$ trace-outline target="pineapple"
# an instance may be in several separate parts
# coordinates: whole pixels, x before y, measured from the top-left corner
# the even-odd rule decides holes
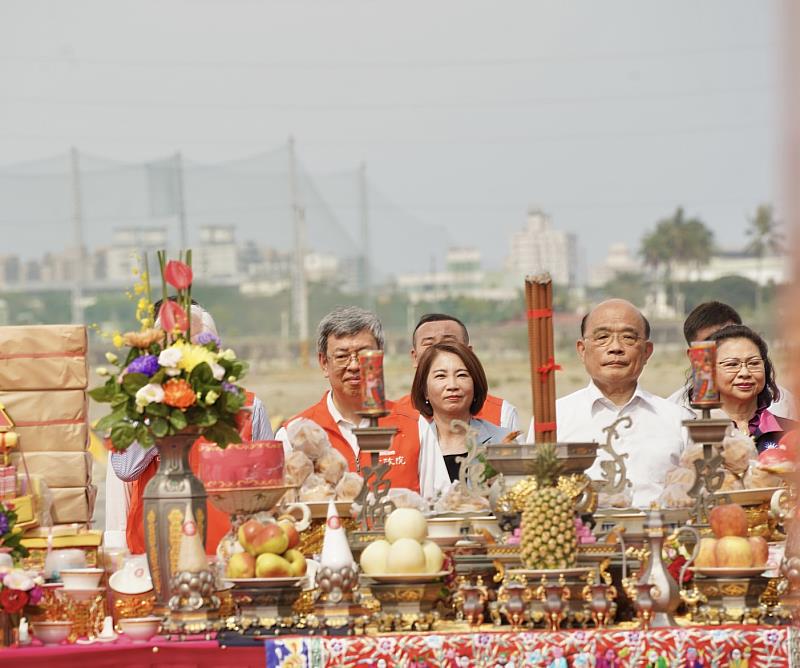
[[[577,537],[574,522],[573,498],[556,486],[560,467],[553,444],[538,445],[537,455],[534,464],[534,475],[536,486],[527,493],[522,514],[521,537],[521,556],[526,567],[533,569],[564,569],[575,565],[577,554]]]

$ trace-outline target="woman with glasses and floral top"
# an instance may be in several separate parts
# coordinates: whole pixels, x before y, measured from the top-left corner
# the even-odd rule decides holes
[[[733,422],[738,430],[748,434],[753,438],[759,452],[776,447],[784,432],[797,429],[797,422],[777,417],[769,411],[769,406],[781,396],[776,382],[774,368],[768,354],[767,344],[756,332],[743,325],[730,325],[712,334],[708,340],[717,342],[717,362],[716,377],[723,411]]]

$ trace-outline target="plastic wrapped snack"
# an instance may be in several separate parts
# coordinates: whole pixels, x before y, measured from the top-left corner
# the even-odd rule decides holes
[[[298,450],[294,450],[286,457],[285,464],[285,480],[287,485],[302,485],[305,481],[314,471],[314,465],[310,458],[303,452]]]
[[[386,496],[394,503],[396,508],[413,508],[419,510],[425,514],[428,510],[427,505],[422,497],[417,493],[405,488],[391,488]]]
[[[729,470],[726,470],[724,479],[719,491],[723,492],[728,491],[735,491],[744,489],[744,485],[741,477],[733,473]]]
[[[315,461],[321,457],[325,452],[331,448],[330,442],[324,430],[314,422],[304,418],[300,418],[290,423],[287,427],[287,435],[290,443],[293,449],[304,453],[310,460]]]
[[[306,480],[301,487],[298,495],[301,502],[315,502],[333,500],[335,497],[335,490],[334,486],[326,482],[324,478],[316,474],[311,474]]]
[[[330,484],[335,485],[341,480],[348,468],[347,462],[343,455],[333,448],[329,448],[321,454],[315,463],[315,472],[326,480]]]
[[[722,443],[721,452],[724,462],[724,466],[730,471],[738,475],[742,475],[747,471],[750,461],[758,456],[757,450],[752,437],[737,430],[731,430],[725,437]]]
[[[681,508],[687,508],[692,506],[694,502],[688,495],[688,490],[691,486],[691,483],[687,484],[684,482],[674,482],[666,486],[659,498],[659,502],[663,507],[672,509]]]
[[[473,512],[478,513],[490,510],[489,500],[485,498],[471,496],[468,491],[460,481],[455,481],[446,490],[435,506],[435,511],[442,514],[451,513],[464,513]]]
[[[685,485],[688,490],[693,484],[695,480],[696,474],[693,468],[679,466],[673,468],[668,471],[665,477],[665,487],[675,484]]]
[[[362,477],[356,473],[347,471],[335,487],[336,500],[345,501],[353,501],[361,491],[364,481]]]
[[[630,508],[632,503],[632,492],[629,487],[627,490],[616,494],[610,495],[603,493],[598,494],[598,508]]]
[[[690,443],[683,451],[681,454],[679,462],[680,466],[694,470],[694,461],[701,459],[703,459],[703,444]]]
[[[772,473],[766,471],[759,467],[757,461],[751,461],[747,472],[744,477],[743,481],[745,489],[753,489],[777,487],[781,485],[782,479],[778,476]]]

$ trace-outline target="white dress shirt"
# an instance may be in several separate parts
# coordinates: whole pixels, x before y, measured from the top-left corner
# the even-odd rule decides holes
[[[504,399],[501,408],[501,417],[499,426],[505,429],[509,432],[518,431],[520,430],[518,412],[515,406]]]
[[[638,386],[630,400],[620,408],[603,395],[592,381],[588,386],[556,400],[557,426],[557,438],[559,442],[597,442],[604,445],[606,438],[602,430],[623,416],[630,416],[632,423],[631,428],[618,427],[619,439],[613,442],[614,450],[621,455],[626,454],[627,477],[632,483],[632,506],[642,508],[657,500],[662,491],[665,474],[672,465],[672,455],[680,456],[688,441],[688,432],[682,425],[682,420],[694,418],[693,414],[677,405],[650,393]],[[611,458],[605,453],[598,450],[598,457],[586,475],[595,480],[601,479],[602,473],[600,462]],[[528,438],[529,443],[534,443],[534,426],[532,420]]]
[[[796,399],[794,395],[789,390],[782,386],[778,385],[780,393],[780,398],[768,407],[769,411],[775,416],[792,420],[798,420],[798,415]],[[687,381],[685,385],[679,388],[668,397],[667,400],[678,405],[683,407],[688,410],[693,410],[690,405],[689,398],[689,391],[691,387],[691,382]]]
[[[332,398],[332,392],[328,390],[326,398],[326,405],[329,412],[340,432],[351,448],[353,452],[355,461],[358,461],[360,449],[358,445],[357,438],[353,431],[356,428],[365,428],[370,426],[370,422],[368,418],[362,418],[357,425],[345,418],[335,405]],[[275,438],[282,441],[285,455],[288,456],[292,451],[292,447],[288,435],[286,427],[282,426],[278,431]],[[286,425],[291,424],[294,420]]]

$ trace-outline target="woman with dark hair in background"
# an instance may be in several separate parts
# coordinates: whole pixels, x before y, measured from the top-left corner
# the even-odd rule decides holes
[[[737,429],[752,436],[759,452],[775,447],[785,432],[797,428],[795,421],[775,416],[769,409],[771,404],[779,399],[780,393],[775,378],[774,367],[768,355],[768,348],[764,339],[751,329],[743,325],[729,325],[711,335],[708,340],[717,342],[717,364],[716,375],[723,411],[733,422]]]

